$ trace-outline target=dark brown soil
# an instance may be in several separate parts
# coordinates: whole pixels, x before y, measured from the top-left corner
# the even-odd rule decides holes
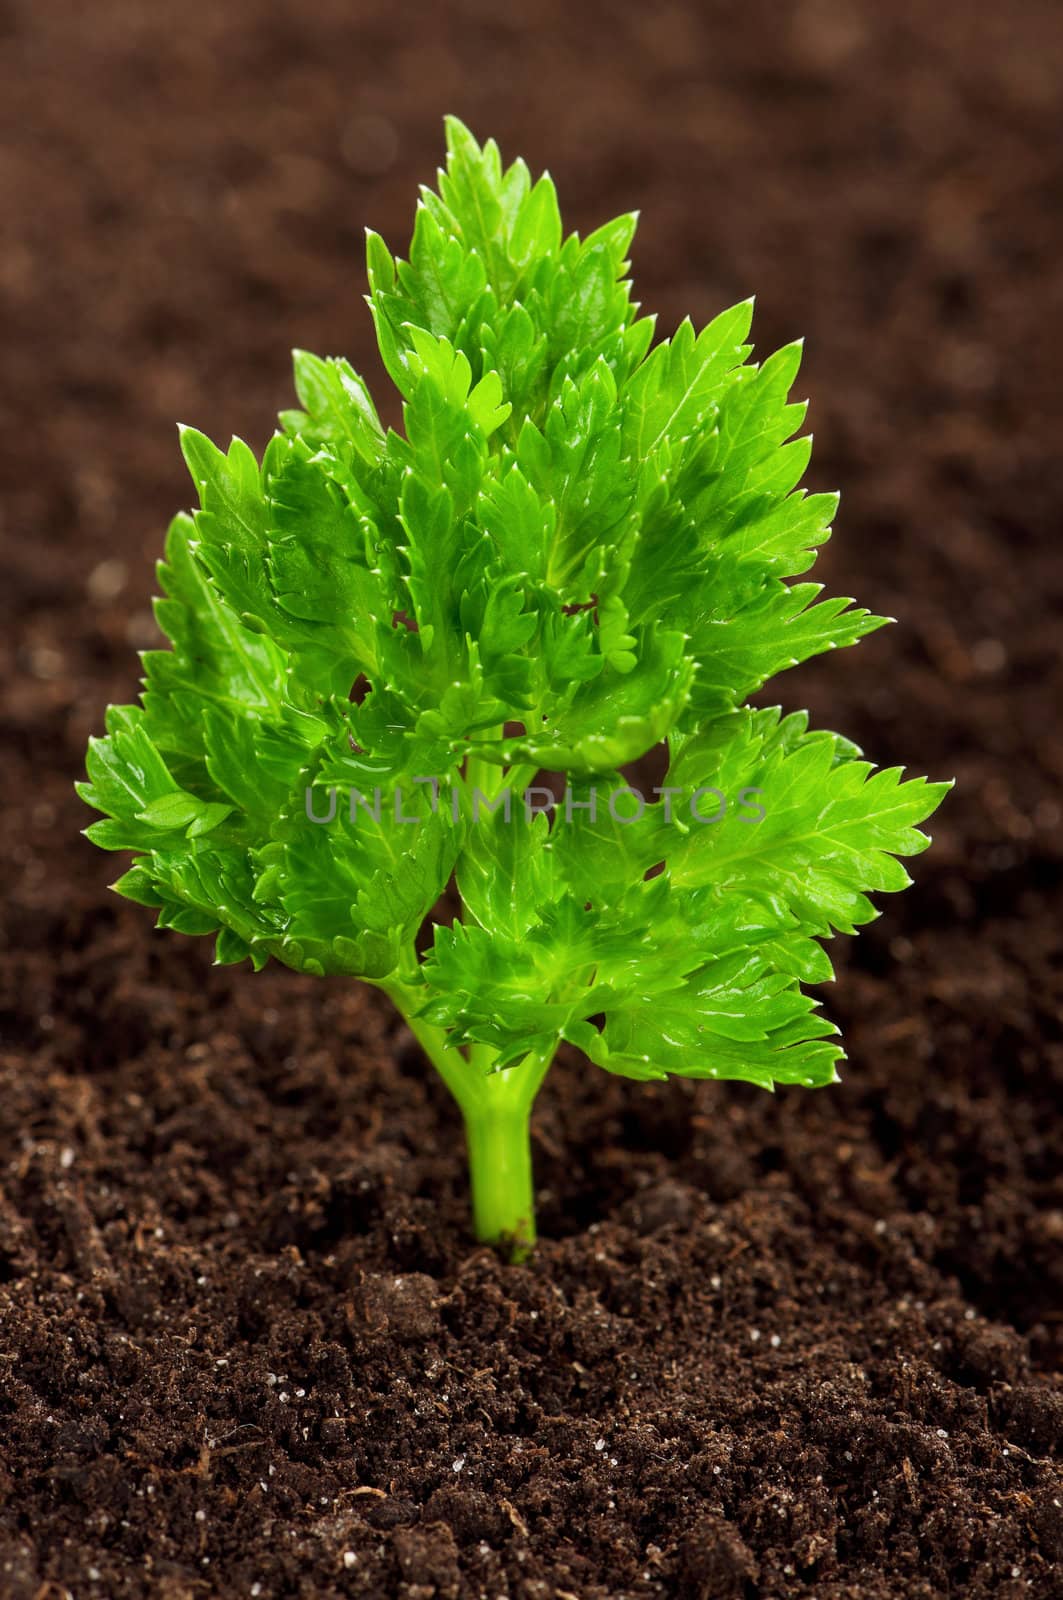
[[[228,1597],[814,1597],[1049,1596],[1063,1549],[1063,1486],[1052,1462],[1063,1413],[1054,1373],[1063,1329],[1063,1166],[1060,1161],[1063,707],[1059,317],[1063,304],[1063,18],[1054,0],[985,8],[968,0],[669,4],[396,5],[6,0],[0,3],[4,347],[3,830],[4,874],[0,1182],[0,1595],[18,1600]],[[912,891],[845,952],[830,1011],[847,1029],[850,1060],[840,1089],[768,1097],[746,1087],[625,1085],[566,1058],[544,1091],[535,1133],[544,1241],[531,1265],[509,1269],[469,1240],[457,1114],[383,1004],[357,987],[211,967],[206,946],[151,931],[149,916],[105,893],[115,865],[87,846],[71,784],[106,701],[132,698],[164,522],[188,497],[173,420],[263,443],[288,396],[287,349],[347,352],[376,379],[360,266],[363,223],[405,241],[417,181],[432,176],[448,108],[556,174],[573,225],[642,207],[634,262],[643,301],[668,326],[757,291],[761,348],[804,332],[817,447],[813,483],[845,491],[823,577],[903,624],[783,682],[781,694],[860,740],[876,759],[958,779]]]

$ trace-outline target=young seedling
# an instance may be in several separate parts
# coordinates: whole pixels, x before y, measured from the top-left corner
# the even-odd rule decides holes
[[[136,856],[114,888],[157,912],[158,926],[216,937],[217,960],[361,978],[390,995],[461,1107],[467,1136],[476,1235],[522,1253],[535,1240],[529,1112],[561,1040],[607,1071],[642,1080],[678,1075],[813,1086],[836,1082],[837,1033],[802,986],[832,976],[821,941],[875,916],[867,891],[901,890],[910,880],[898,860],[930,842],[918,828],[949,786],[873,768],[850,741],[746,700],[779,670],[855,641],[886,621],[801,581],[830,529],[836,497],[795,490],[810,457],[802,405],[789,402],[800,346],[750,364],[750,302],[656,344],[624,278],[636,217],[624,215],[583,239],[563,235],[554,186],[449,119],[447,171],[421,197],[408,261],[368,235],[369,303],[384,364],[402,397],[403,431],[382,427],[366,386],[346,361],[295,353],[299,410],[286,413],[261,462],[237,439],[225,453],[190,428],[180,435],[201,508],[171,524],[155,614],[173,648],[146,652],[141,704],[108,709],[105,737],[90,742],[82,797],[106,817],[85,830],[98,845]],[[664,743],[668,775],[646,794],[622,770]],[[542,773],[564,788],[550,818]]]

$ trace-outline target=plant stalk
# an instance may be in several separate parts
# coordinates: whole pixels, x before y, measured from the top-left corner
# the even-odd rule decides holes
[[[536,1239],[530,1131],[530,1116],[533,1102],[552,1061],[556,1046],[528,1055],[520,1064],[492,1073],[496,1052],[488,1045],[472,1044],[467,1055],[460,1049],[447,1047],[446,1031],[416,1016],[417,997],[399,978],[382,983],[458,1103],[463,1115],[469,1163],[474,1231],[479,1240],[506,1248],[514,1262],[527,1258]]]
[[[470,1173],[474,1232],[479,1240],[507,1248],[513,1261],[525,1259],[536,1239],[530,1132],[530,1109],[502,1095],[490,1095],[486,1104],[463,1112]],[[492,1081],[505,1086],[505,1077],[501,1075]]]

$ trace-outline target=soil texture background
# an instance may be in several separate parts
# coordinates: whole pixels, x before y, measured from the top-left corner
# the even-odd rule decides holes
[[[1063,18],[1058,5],[755,0],[743,4],[431,4],[0,0],[3,589],[0,1049],[0,1594],[5,1600],[401,1597],[405,1600],[1047,1598],[1063,1558],[1058,1362],[1063,1324],[1063,1165],[1060,1158],[1063,746],[1063,396],[1058,371],[1063,285]],[[382,388],[363,292],[363,226],[405,247],[418,183],[433,178],[447,110],[557,178],[567,224],[585,230],[633,206],[643,214],[633,254],[638,296],[667,332],[755,292],[760,353],[803,333],[816,448],[810,485],[844,492],[836,534],[815,575],[901,624],[779,681],[770,696],[854,737],[874,760],[957,780],[909,891],[843,950],[826,1007],[848,1034],[843,1085],[815,1093],[684,1083],[638,1088],[564,1056],[540,1099],[534,1134],[543,1242],[530,1264],[510,1269],[471,1240],[457,1111],[383,1001],[354,985],[212,967],[207,944],[153,931],[150,915],[107,894],[117,866],[79,837],[89,818],[71,789],[106,702],[133,699],[166,521],[190,499],[173,423],[263,446],[290,395],[289,349],[346,354]]]

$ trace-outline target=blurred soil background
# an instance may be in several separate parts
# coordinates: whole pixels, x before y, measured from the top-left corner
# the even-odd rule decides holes
[[[617,1597],[1048,1597],[1063,1551],[1058,1364],[1063,1326],[1063,1164],[1060,1159],[1063,746],[1063,385],[1063,13],[1055,2],[748,0],[748,4],[397,3],[0,0],[0,300],[3,322],[0,854],[0,1595],[17,1600],[336,1596],[613,1600]],[[535,1133],[544,1241],[532,1264],[509,1270],[470,1241],[457,1114],[382,1001],[353,985],[211,967],[207,944],[154,933],[148,914],[107,894],[116,863],[88,846],[72,785],[106,702],[133,699],[166,521],[191,499],[174,422],[263,445],[290,396],[290,348],[346,355],[385,393],[363,295],[363,226],[404,248],[418,182],[433,179],[447,110],[556,177],[567,225],[586,231],[620,210],[642,210],[632,261],[639,299],[667,332],[755,292],[760,353],[802,334],[816,448],[809,484],[844,493],[836,534],[815,575],[901,624],[779,681],[771,695],[856,738],[874,760],[957,780],[910,892],[845,949],[827,1007],[848,1033],[844,1084],[815,1094],[681,1083],[640,1089],[565,1057],[542,1097]]]

